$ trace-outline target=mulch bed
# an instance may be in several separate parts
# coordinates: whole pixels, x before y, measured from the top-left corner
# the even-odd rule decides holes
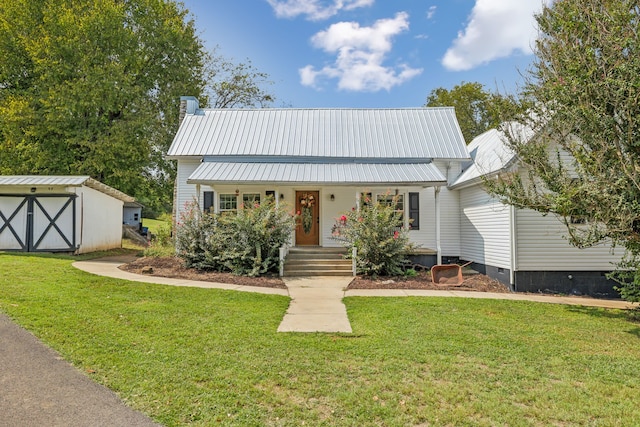
[[[142,257],[120,267],[123,270],[134,273],[155,276],[243,285],[287,289],[281,278],[275,275],[256,277],[239,276],[229,273],[222,273],[210,271],[203,271],[185,267],[180,259],[176,257]],[[367,277],[358,276],[349,284],[348,289],[414,289],[437,290],[450,290],[488,292],[508,293],[509,289],[505,285],[482,274],[464,275],[465,279],[461,285],[437,285],[432,283],[429,271],[419,271],[415,277],[381,277],[374,279]]]

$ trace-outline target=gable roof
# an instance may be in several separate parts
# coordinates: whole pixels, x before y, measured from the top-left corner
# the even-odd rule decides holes
[[[474,138],[468,146],[472,161],[463,165],[462,172],[448,188],[457,188],[478,183],[481,181],[482,177],[487,177],[504,171],[512,165],[517,159],[516,155],[507,143],[507,137],[503,131],[495,129],[491,129]],[[509,132],[515,135],[523,141],[530,139],[533,133],[531,129],[514,122],[503,125],[509,127]]]
[[[372,163],[383,159],[399,161],[422,159],[426,160],[437,159],[462,160],[470,158],[452,106],[431,108],[384,109],[216,109],[196,110],[195,114],[186,115],[167,154],[168,158],[176,159],[182,156],[204,157],[209,155],[209,160],[215,160],[219,157],[237,156],[262,158],[275,157],[298,158],[305,162],[316,160],[327,161],[338,159],[369,159]]]
[[[101,192],[124,202],[134,202],[134,198],[118,190],[100,182],[88,176],[61,176],[39,175],[0,175],[0,186],[11,186],[15,187],[24,186],[52,186],[75,187],[85,186]]]

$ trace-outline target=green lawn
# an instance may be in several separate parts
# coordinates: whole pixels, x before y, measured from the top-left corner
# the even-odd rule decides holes
[[[621,311],[522,302],[443,298],[349,298],[345,299],[354,334],[296,334],[275,332],[288,306],[288,298],[231,291],[182,288],[129,282],[95,276],[73,269],[68,258],[0,254],[0,308],[98,381],[115,390],[127,403],[166,425],[326,426],[630,426],[640,421],[640,326]]]
[[[165,220],[147,218],[143,218],[142,220],[142,224],[143,226],[148,228],[149,232],[153,234],[158,234],[159,229],[162,227],[170,227],[172,222]]]

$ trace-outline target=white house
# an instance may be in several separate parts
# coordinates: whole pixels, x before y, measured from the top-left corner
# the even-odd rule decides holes
[[[545,216],[533,210],[517,209],[510,205],[505,205],[489,195],[482,187],[482,178],[491,178],[502,172],[521,173],[515,154],[507,147],[505,135],[498,130],[492,129],[475,138],[468,147],[473,161],[464,166],[464,171],[448,188],[459,192],[460,208],[460,258],[474,263],[474,268],[509,285],[515,290],[535,292],[547,289],[565,293],[586,293],[592,295],[611,295],[613,282],[606,280],[605,273],[611,271],[614,263],[620,260],[620,253],[614,254],[610,245],[605,244],[585,249],[579,249],[570,245],[565,236],[567,232],[566,226],[552,214]],[[531,138],[531,131],[520,128],[521,138]]]
[[[0,176],[0,250],[32,252],[66,252],[83,253],[122,247],[123,202],[133,202],[133,198],[88,176]]]
[[[460,164],[470,159],[453,108],[368,109],[199,109],[197,101],[191,97],[183,97],[184,118],[166,157],[177,160],[177,179],[176,202],[178,216],[188,202],[196,200],[202,208],[218,212],[234,210],[242,203],[261,199],[269,195],[299,211],[308,207],[306,202],[312,199],[313,220],[308,228],[298,227],[295,234],[294,246],[338,247],[338,243],[331,238],[331,230],[336,218],[355,207],[364,196],[386,201],[397,194],[411,239],[434,254],[434,260],[459,255],[458,196],[447,189],[447,185],[460,173]]]
[[[497,173],[514,165],[515,157],[504,145],[497,130],[490,131],[478,137],[467,148],[452,108],[364,109],[200,109],[194,97],[182,97],[181,102],[183,120],[168,153],[167,158],[177,160],[176,207],[178,216],[189,202],[196,201],[201,208],[219,212],[236,210],[241,203],[258,201],[269,195],[299,211],[310,206],[313,220],[305,227],[297,226],[294,246],[336,247],[338,243],[331,238],[331,229],[340,214],[356,207],[364,196],[384,201],[397,194],[410,239],[423,247],[422,261],[428,265],[471,260],[476,268],[515,290],[534,291],[549,289],[566,292],[605,294],[612,292],[612,284],[604,279],[604,272],[612,270],[611,262],[618,259],[606,246],[579,251],[562,238],[564,227],[557,219],[503,205],[488,195],[481,186],[481,177]]]

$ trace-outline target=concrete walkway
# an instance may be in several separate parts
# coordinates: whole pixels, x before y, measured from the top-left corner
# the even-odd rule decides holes
[[[289,307],[279,327],[277,332],[342,332],[351,333],[352,329],[347,314],[346,307],[342,301],[346,288],[353,279],[352,277],[297,277],[295,278],[283,278],[292,299]]]
[[[392,289],[378,290],[345,290],[353,278],[349,277],[313,277],[283,278],[288,289],[280,289],[256,287],[199,281],[193,281],[135,274],[120,270],[118,266],[131,260],[131,256],[104,258],[96,260],[75,262],[73,266],[90,273],[140,282],[155,283],[176,286],[192,286],[291,296],[291,303],[278,329],[279,332],[353,332],[342,299],[350,296],[373,297],[406,297],[410,296],[429,297],[454,297],[528,301],[622,309],[634,308],[633,304],[619,300],[608,300],[585,297],[541,295],[518,293],[491,293],[487,292],[424,290],[396,290]]]

